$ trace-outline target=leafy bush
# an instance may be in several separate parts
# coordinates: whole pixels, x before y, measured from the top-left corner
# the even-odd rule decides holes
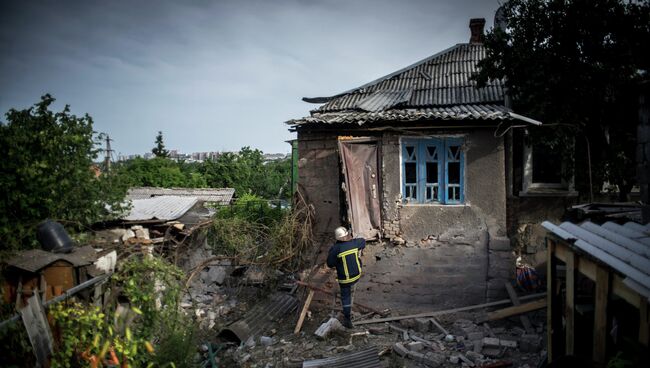
[[[34,230],[39,223],[47,218],[59,220],[66,225],[86,226],[94,222],[109,218],[124,209],[123,200],[128,186],[121,179],[113,175],[102,175],[97,178],[91,169],[98,153],[98,141],[94,141],[93,120],[87,115],[80,117],[71,114],[68,105],[60,112],[54,112],[49,109],[55,99],[48,94],[32,107],[22,110],[11,109],[6,114],[7,122],[0,122],[0,185],[5,195],[0,196],[0,242],[8,249],[19,249],[35,245]]]
[[[228,206],[220,207],[216,217],[223,218],[236,218],[269,226],[273,223],[278,222],[286,212],[285,210],[269,205],[268,201],[256,195],[250,194],[244,194],[234,203]]]
[[[55,305],[51,310],[52,316],[60,338],[52,362],[52,367],[104,366],[106,361],[110,365],[135,366],[167,366],[186,367],[191,365],[196,345],[195,330],[196,326],[190,317],[185,315],[179,308],[182,272],[174,266],[159,258],[131,258],[122,264],[111,280],[113,290],[121,290],[123,297],[127,298],[131,306],[130,309],[116,308],[114,314],[109,317],[96,307],[76,303]]]

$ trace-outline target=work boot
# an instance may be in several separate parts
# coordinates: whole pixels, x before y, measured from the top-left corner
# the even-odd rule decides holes
[[[343,319],[342,325],[346,328],[350,329],[354,327],[350,318],[348,317],[347,317]]]

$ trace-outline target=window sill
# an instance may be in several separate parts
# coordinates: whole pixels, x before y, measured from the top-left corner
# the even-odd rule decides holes
[[[404,207],[470,207],[470,204],[466,203],[451,204],[433,203],[402,203],[403,208]]]
[[[564,189],[548,188],[529,188],[529,191],[520,191],[518,194],[519,197],[577,197],[579,193],[577,191]]]

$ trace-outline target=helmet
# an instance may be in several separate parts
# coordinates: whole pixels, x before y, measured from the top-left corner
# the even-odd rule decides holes
[[[336,240],[341,240],[347,236],[349,234],[348,231],[345,227],[340,226],[335,229],[334,233]]]

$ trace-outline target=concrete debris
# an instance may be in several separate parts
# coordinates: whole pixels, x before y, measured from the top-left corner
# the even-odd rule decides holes
[[[318,338],[325,339],[331,332],[336,331],[340,331],[345,329],[338,319],[334,318],[330,318],[327,322],[323,323],[314,333]]]
[[[135,237],[136,235],[134,231],[130,230],[126,230],[121,237],[121,241],[123,242],[127,242],[130,239]]]

